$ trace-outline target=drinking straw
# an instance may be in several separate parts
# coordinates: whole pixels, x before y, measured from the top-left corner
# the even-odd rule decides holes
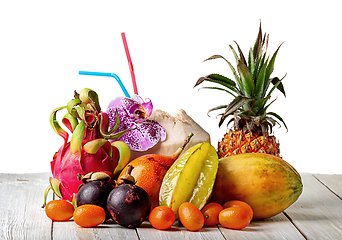
[[[133,66],[130,55],[126,39],[125,34],[123,31],[121,34],[125,50],[127,58],[130,71],[133,85],[134,93],[134,94],[138,95],[138,93],[135,77]]]
[[[85,71],[79,71],[80,76],[81,75],[85,75],[98,76],[113,77],[117,81],[121,88],[124,94],[127,98],[130,98],[130,96],[125,87],[120,79],[116,74],[112,73],[95,72]]]

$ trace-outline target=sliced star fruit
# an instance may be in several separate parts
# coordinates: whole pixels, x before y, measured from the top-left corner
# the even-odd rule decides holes
[[[218,156],[214,147],[208,142],[200,143],[192,147],[180,156],[167,172],[164,177],[159,196],[159,204],[163,206],[169,206],[173,211],[178,219],[178,207],[184,202],[191,202],[201,210],[207,202],[211,194],[215,180],[218,168]]]

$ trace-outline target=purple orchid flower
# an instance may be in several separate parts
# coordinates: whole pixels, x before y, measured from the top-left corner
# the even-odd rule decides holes
[[[116,113],[117,109],[120,121],[119,127],[113,133],[121,131],[125,129],[133,129],[118,139],[119,140],[125,142],[132,150],[137,151],[145,151],[151,148],[156,145],[160,141],[164,141],[166,138],[166,134],[165,129],[157,122],[147,118],[152,114],[153,109],[153,105],[150,99],[145,99],[145,102],[139,95],[132,95],[132,98],[123,97],[119,97],[110,102],[107,111],[110,120],[109,127],[113,127],[115,123]]]

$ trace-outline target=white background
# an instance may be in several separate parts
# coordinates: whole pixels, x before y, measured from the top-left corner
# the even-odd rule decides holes
[[[65,105],[73,96],[73,91],[88,87],[99,93],[101,107],[105,110],[112,99],[123,94],[113,78],[84,76],[78,76],[78,70],[91,71],[114,72],[120,77],[132,95],[133,88],[120,33],[125,31],[135,71],[139,93],[144,98],[149,98],[153,101],[154,107],[175,114],[181,107],[211,135],[212,143],[215,147],[226,131],[226,126],[219,127],[215,112],[208,118],[206,110],[221,104],[227,104],[232,100],[230,95],[211,90],[192,89],[199,77],[215,72],[231,77],[230,69],[223,60],[202,61],[212,55],[219,54],[234,62],[229,46],[235,39],[246,54],[256,38],[261,18],[263,31],[270,33],[269,51],[273,52],[284,41],[277,57],[273,76],[282,77],[287,73],[284,83],[287,96],[276,93],[277,100],[270,109],[283,117],[289,129],[275,127],[274,132],[280,143],[281,155],[300,172],[327,173],[342,173],[341,162],[341,120],[340,116],[342,36],[341,31],[342,18],[339,1],[209,1],[205,4],[198,1],[171,1],[167,4],[160,1],[126,1],[122,4],[117,1],[12,1],[0,2],[0,31],[1,127],[0,172],[36,172],[49,171],[49,164],[55,151],[62,145],[63,141],[52,129],[49,123],[49,115],[54,108]]]

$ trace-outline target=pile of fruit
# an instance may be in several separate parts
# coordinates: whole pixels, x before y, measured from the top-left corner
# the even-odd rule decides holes
[[[227,92],[235,98],[228,104],[212,108],[209,112],[224,109],[220,119],[219,126],[230,116],[228,124],[233,123],[233,127],[224,136],[217,149],[205,139],[193,141],[194,132],[198,132],[198,124],[186,126],[192,130],[187,138],[177,142],[179,148],[172,154],[143,154],[146,150],[151,149],[175,133],[169,128],[172,124],[163,125],[149,118],[152,112],[152,102],[143,100],[138,96],[119,98],[112,102],[106,112],[101,111],[97,92],[86,88],[79,93],[75,92],[74,97],[67,105],[53,110],[49,121],[53,128],[64,140],[64,144],[54,156],[51,165],[52,175],[49,186],[45,193],[45,200],[50,189],[61,199],[44,202],[46,216],[55,221],[65,221],[73,218],[74,222],[82,227],[94,227],[106,221],[115,223],[128,228],[136,228],[147,219],[155,229],[169,229],[177,219],[189,231],[198,231],[204,226],[213,226],[218,224],[231,229],[241,229],[247,227],[251,221],[271,217],[283,211],[295,202],[301,194],[303,187],[300,175],[291,165],[281,158],[279,145],[272,133],[272,127],[281,122],[286,126],[282,118],[274,112],[268,112],[268,108],[274,101],[269,102],[272,92],[277,89],[285,95],[282,79],[271,77],[279,47],[270,59],[267,55],[268,35],[262,34],[261,27],[254,45],[249,51],[247,61],[237,43],[237,52],[230,46],[236,59],[237,69],[221,55],[214,55],[206,60],[221,59],[227,62],[233,73],[234,80],[216,73],[199,78],[195,87],[205,82],[219,83],[220,87],[204,87]],[[56,113],[64,108],[68,111],[61,120],[69,131],[64,130],[57,120]],[[139,157],[131,159],[131,150],[142,151]],[[73,135],[69,142],[69,132]]]

